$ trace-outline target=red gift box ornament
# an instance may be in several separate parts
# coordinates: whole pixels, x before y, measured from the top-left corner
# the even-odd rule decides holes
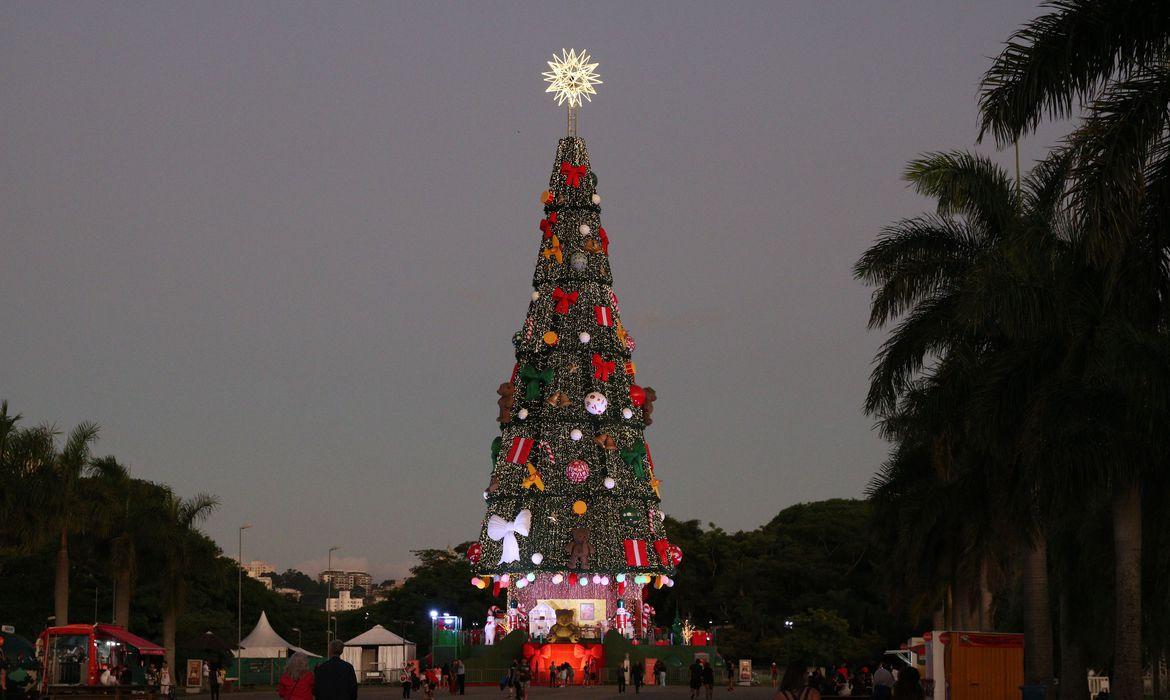
[[[466,557],[471,564],[475,565],[480,561],[482,554],[482,545],[479,543],[473,543],[467,548]]]
[[[641,540],[627,539],[623,542],[628,565],[636,567],[644,567],[648,565],[648,553],[646,541]]]
[[[661,538],[654,541],[653,546],[660,559],[665,563],[667,556],[667,550],[670,544],[668,540],[664,538]]]
[[[581,178],[585,176],[587,171],[585,165],[573,165],[567,162],[562,162],[560,168],[560,173],[564,176],[566,185],[576,188],[579,188],[581,184]]]
[[[594,369],[594,377],[603,381],[608,381],[610,376],[616,369],[616,361],[606,361],[600,354],[594,353],[592,357],[592,365]]]
[[[614,323],[613,315],[610,307],[604,306],[594,306],[596,321],[598,325],[605,327],[612,327]]]
[[[555,312],[561,314],[567,314],[571,306],[577,303],[579,291],[565,292],[562,288],[558,287],[553,290],[553,297],[555,304]]]
[[[507,453],[506,461],[514,464],[523,465],[528,461],[528,457],[534,443],[532,438],[518,436],[513,438],[511,446]]]

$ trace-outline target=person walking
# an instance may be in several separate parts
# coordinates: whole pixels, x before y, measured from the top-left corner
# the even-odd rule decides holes
[[[159,686],[162,697],[167,699],[171,698],[173,684],[170,669],[166,660],[164,658],[159,673]]]
[[[400,673],[399,680],[402,690],[402,699],[410,699],[412,687],[411,677],[407,669],[403,668]]]
[[[733,691],[735,688],[734,684],[735,680],[734,665],[730,658],[724,657],[724,668],[728,691]]]
[[[702,675],[703,671],[701,661],[696,658],[689,668],[689,686],[691,690],[690,700],[697,700],[702,686]]]
[[[771,664],[770,673],[771,686],[775,689],[778,687],[779,677],[777,664],[774,660]]]
[[[517,700],[527,700],[529,687],[531,680],[531,671],[527,662],[523,662],[519,664],[516,675],[516,696]]]
[[[806,678],[806,668],[799,662],[793,661],[787,665],[783,677],[779,683],[779,691],[774,695],[774,700],[820,700],[821,696],[820,692],[808,684]]]
[[[898,678],[893,687],[892,694],[894,700],[925,700],[924,692],[921,684],[919,671],[913,667],[907,667],[900,672]]]
[[[465,695],[466,683],[466,669],[464,664],[461,659],[456,659],[455,664],[455,668],[456,684],[459,695]]]
[[[702,682],[705,692],[705,696],[706,700],[712,700],[714,681],[714,670],[709,661],[705,660],[703,661],[702,678]]]
[[[296,652],[288,661],[278,683],[278,694],[281,700],[314,700],[314,676],[308,669],[308,656],[302,652]]]
[[[631,670],[632,666],[629,654],[628,653],[624,656],[619,677],[619,692],[624,693],[631,679]]]
[[[356,700],[358,692],[356,672],[353,666],[340,658],[344,648],[344,642],[336,639],[330,642],[328,650],[330,658],[326,661],[318,665],[314,671],[314,697],[318,700]],[[433,697],[433,685],[430,690]]]
[[[208,677],[210,692],[210,700],[219,700],[220,686],[220,682],[221,678],[220,673],[221,668],[218,660],[208,663]]]
[[[642,661],[638,661],[631,667],[632,685],[633,685],[635,694],[640,694],[640,689],[644,680],[645,668]]]
[[[888,700],[891,696],[894,685],[894,680],[893,676],[885,662],[881,662],[873,675],[873,700]]]
[[[665,663],[660,659],[656,660],[653,668],[655,675],[655,681],[660,686],[666,686],[666,671],[667,671]]]

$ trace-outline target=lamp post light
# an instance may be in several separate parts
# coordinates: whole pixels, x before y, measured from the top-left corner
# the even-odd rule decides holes
[[[292,631],[296,632],[298,636],[298,647],[302,647],[302,633],[300,627],[293,627]]]
[[[333,546],[329,548],[327,556],[327,593],[325,601],[326,619],[326,654],[328,657],[332,631],[331,627],[332,619],[329,602],[331,597],[333,572],[332,574],[332,553],[342,548],[338,546]]]
[[[439,614],[437,610],[432,609],[429,614],[431,619],[431,645],[430,656],[431,658],[430,667],[434,667],[436,659],[435,652],[436,628],[436,622]]]
[[[239,537],[238,562],[237,603],[237,657],[238,659],[242,640],[242,605],[243,551],[243,534],[245,530],[252,527],[251,523],[245,523],[239,527],[238,533]]]

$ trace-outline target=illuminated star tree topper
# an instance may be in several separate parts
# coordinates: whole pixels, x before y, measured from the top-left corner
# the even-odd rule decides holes
[[[544,80],[550,84],[545,92],[553,93],[557,105],[568,105],[568,128],[570,136],[576,136],[576,111],[582,104],[582,97],[586,101],[591,101],[591,96],[597,94],[593,86],[602,83],[596,70],[598,63],[592,63],[590,54],[583,50],[579,52],[573,49],[562,49],[561,55],[553,54],[553,61],[546,62],[551,70],[543,73]]]

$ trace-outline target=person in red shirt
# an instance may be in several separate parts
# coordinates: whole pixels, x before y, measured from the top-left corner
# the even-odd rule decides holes
[[[308,671],[308,658],[306,654],[299,652],[289,658],[278,685],[278,695],[283,700],[314,700],[314,674]]]

